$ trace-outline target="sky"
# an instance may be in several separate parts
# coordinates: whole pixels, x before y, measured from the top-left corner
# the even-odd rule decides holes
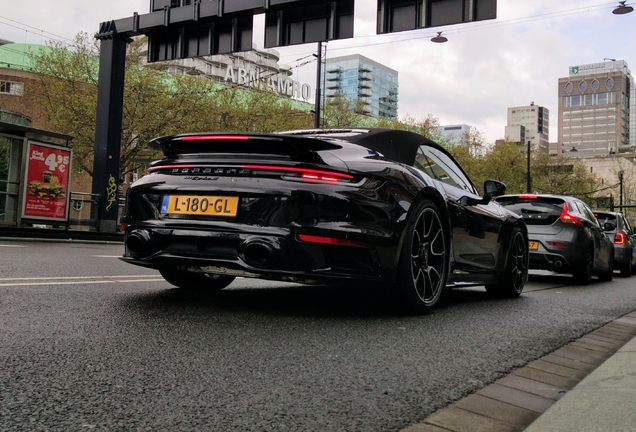
[[[497,19],[381,35],[376,34],[376,0],[355,0],[354,38],[327,42],[326,53],[327,58],[351,54],[360,54],[399,72],[398,118],[424,119],[431,114],[443,125],[467,124],[482,134],[488,144],[503,138],[507,119],[507,108],[535,103],[550,110],[550,142],[556,141],[558,108],[557,92],[558,78],[567,77],[571,66],[608,61],[604,59],[624,60],[636,74],[636,10],[630,14],[616,15],[611,13],[619,1],[586,0],[497,0]],[[71,43],[78,33],[96,34],[101,22],[130,17],[136,12],[143,15],[149,12],[150,0],[55,0],[5,1],[0,11],[0,38],[18,43],[45,44],[52,39]],[[290,65],[294,71],[293,79],[312,85],[312,99],[316,78],[316,62],[305,64],[317,50],[317,43],[275,48],[281,55],[280,63]],[[262,48],[261,16],[255,18],[254,42]],[[429,40],[440,31],[449,39],[446,43],[434,43]],[[636,7],[636,0],[625,3]]]

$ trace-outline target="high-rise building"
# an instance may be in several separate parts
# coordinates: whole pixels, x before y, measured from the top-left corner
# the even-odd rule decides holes
[[[558,105],[559,109],[558,128],[558,141],[561,145],[563,152],[578,157],[590,157],[625,152],[634,144],[636,128],[636,104],[631,100],[634,96],[634,81],[626,62],[622,60],[613,60],[605,62],[570,67],[569,76],[558,79]]]
[[[532,102],[527,106],[521,106],[508,108],[507,113],[507,125],[505,129],[505,137],[512,141],[526,144],[529,140],[533,147],[538,148],[548,149],[549,141],[549,109],[536,105]]]
[[[327,58],[325,67],[321,73],[321,80],[324,84],[321,88],[321,96],[329,98],[338,94],[353,102],[359,100],[365,102],[365,109],[371,116],[393,120],[397,120],[398,92],[398,72],[377,62],[358,54]]]
[[[462,140],[466,134],[470,134],[471,128],[468,124],[457,124],[455,125],[444,125],[439,127],[437,131],[441,137],[445,139],[449,144],[454,145],[458,145]]]

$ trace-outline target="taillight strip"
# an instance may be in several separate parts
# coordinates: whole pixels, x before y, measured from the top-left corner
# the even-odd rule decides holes
[[[196,136],[187,136],[179,138],[182,141],[213,141],[217,140],[232,141],[244,141],[249,140],[249,136],[241,135],[198,135]]]
[[[259,165],[243,165],[240,167],[256,170],[279,171],[293,172],[302,174],[313,174],[319,176],[321,180],[328,180],[331,178],[354,179],[352,175],[334,172],[319,170],[304,168],[281,166]]]

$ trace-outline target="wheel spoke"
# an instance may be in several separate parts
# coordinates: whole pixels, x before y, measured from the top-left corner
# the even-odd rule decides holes
[[[413,288],[423,303],[430,303],[435,302],[442,287],[443,279],[442,274],[445,268],[446,252],[442,225],[436,212],[430,208],[424,210],[420,215],[414,227],[411,249],[411,268]]]

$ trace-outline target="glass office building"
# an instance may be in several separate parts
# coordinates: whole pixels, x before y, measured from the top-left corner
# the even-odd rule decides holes
[[[321,73],[321,95],[324,100],[339,94],[352,101],[360,100],[365,103],[365,110],[371,116],[393,120],[397,120],[398,93],[398,72],[390,68],[361,55],[356,54],[326,59],[326,64]]]

